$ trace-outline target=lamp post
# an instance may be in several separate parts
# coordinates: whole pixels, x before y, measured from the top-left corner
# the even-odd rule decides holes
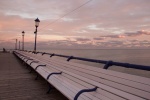
[[[20,40],[19,42],[19,51],[20,49]]]
[[[24,50],[24,36],[25,32],[23,31],[22,31],[22,50]]]
[[[35,43],[34,48],[34,52],[36,52],[36,45],[37,33],[37,28],[39,25],[40,20],[38,18],[36,19],[35,20],[35,25],[36,29],[34,33],[35,35]]]
[[[16,40],[16,51],[17,49],[17,38]]]

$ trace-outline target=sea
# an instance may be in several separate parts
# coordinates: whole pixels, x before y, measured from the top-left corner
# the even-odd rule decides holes
[[[86,58],[101,60],[109,61],[109,60],[117,62],[129,63],[132,64],[143,65],[150,66],[150,49],[49,49],[47,50],[38,50],[42,52],[43,52],[59,54],[63,55],[79,57]],[[147,77],[149,77],[150,79],[150,71],[146,71],[134,69],[128,68],[124,68],[117,66],[112,66],[107,70],[112,70],[126,73],[136,75]],[[103,68],[104,64],[94,63],[83,61],[75,60],[71,60],[71,62],[74,62],[89,65],[95,67],[99,67]],[[63,58],[59,57],[57,59],[67,60],[65,59],[67,58]]]
[[[109,60],[118,62],[122,62],[136,64],[145,65],[149,65],[150,67],[150,50],[146,49],[146,50],[137,49],[127,50],[129,49],[125,50],[111,49],[101,49],[103,50],[99,49],[97,50],[89,49],[51,49],[47,50],[41,50],[39,51],[45,52],[58,54],[71,56],[87,58],[93,59],[104,60],[109,61]]]

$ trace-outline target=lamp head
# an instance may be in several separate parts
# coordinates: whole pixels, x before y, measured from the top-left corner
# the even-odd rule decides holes
[[[25,32],[23,30],[22,32],[22,36],[24,36]]]
[[[40,22],[41,21],[37,18],[36,20],[35,18],[35,26],[38,27]]]

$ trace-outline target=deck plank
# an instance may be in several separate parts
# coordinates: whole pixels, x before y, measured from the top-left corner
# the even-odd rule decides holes
[[[0,100],[31,100],[29,99],[36,100],[69,100],[64,96],[60,93],[60,92],[55,89],[54,89],[49,93],[51,94],[46,94],[46,92],[48,89],[48,85],[46,81],[42,78],[40,78],[36,81],[33,79],[36,77],[36,73],[29,73],[29,70],[17,59],[16,58],[13,54],[9,53],[0,53]]]

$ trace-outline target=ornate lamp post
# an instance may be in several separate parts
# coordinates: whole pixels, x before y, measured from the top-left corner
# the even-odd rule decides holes
[[[25,32],[23,31],[22,31],[22,50],[24,50],[24,36]]]
[[[35,43],[34,48],[34,52],[36,52],[36,45],[37,33],[37,28],[39,25],[40,21],[37,17],[37,19],[35,19],[35,25],[36,29],[34,33],[35,35]]]

